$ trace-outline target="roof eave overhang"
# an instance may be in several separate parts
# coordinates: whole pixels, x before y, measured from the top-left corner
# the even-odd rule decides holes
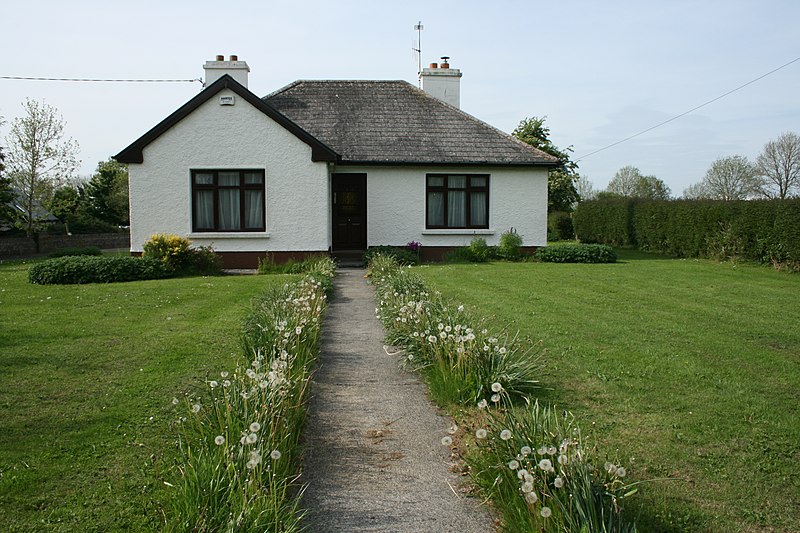
[[[457,166],[484,167],[517,167],[540,168],[556,168],[562,165],[560,162],[553,163],[549,162],[503,162],[481,161],[448,161],[394,160],[355,160],[341,159],[338,164],[344,165],[363,166]]]
[[[228,75],[223,75],[146,133],[112,158],[122,163],[135,164],[144,162],[143,152],[144,148],[220,91],[224,89],[229,89],[263,113],[279,124],[302,141],[312,148],[312,161],[338,162],[340,158],[336,152],[313,136],[232,78]]]

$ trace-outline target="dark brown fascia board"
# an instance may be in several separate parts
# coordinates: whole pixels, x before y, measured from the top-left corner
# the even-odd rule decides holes
[[[561,162],[554,163],[544,162],[535,163],[515,162],[488,162],[484,161],[460,162],[424,161],[380,161],[358,160],[342,160],[336,163],[340,165],[367,166],[432,166],[436,167],[453,166],[486,167],[521,167],[544,168],[557,168],[563,165]]]
[[[223,89],[228,88],[297,137],[312,148],[312,161],[323,161],[336,162],[340,159],[337,153],[236,81],[230,76],[226,74],[207,87],[130,145],[113,157],[117,161],[121,163],[143,163],[143,149],[149,144],[216,94]]]

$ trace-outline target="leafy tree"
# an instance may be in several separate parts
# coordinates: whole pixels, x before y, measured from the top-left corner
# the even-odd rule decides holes
[[[757,177],[757,168],[744,156],[735,155],[719,158],[713,162],[702,181],[684,191],[684,197],[703,198],[723,200],[743,200],[758,194],[760,181]]]
[[[790,196],[800,193],[800,135],[792,132],[785,132],[778,139],[769,141],[764,147],[763,151],[757,158],[756,162],[759,174],[763,179],[761,186],[761,192],[767,197],[784,199]]]
[[[57,186],[72,176],[78,166],[77,154],[78,150],[77,143],[71,139],[64,139],[64,121],[53,106],[28,99],[22,105],[26,115],[14,120],[7,140],[8,146],[7,164],[10,179],[18,195],[17,199],[20,210],[17,214],[15,223],[30,237],[34,239],[38,251],[38,234],[46,225],[50,216],[47,210]]]
[[[640,170],[636,167],[629,165],[619,169],[609,183],[606,191],[612,195],[661,200],[669,199],[671,195],[671,190],[663,181],[653,176],[646,176],[641,174]]]
[[[124,226],[129,224],[128,179],[128,171],[127,166],[112,159],[98,163],[96,171],[83,190],[86,206],[86,214],[100,221],[113,226]]]
[[[548,212],[561,211],[569,212],[580,199],[575,185],[578,178],[577,170],[578,165],[570,159],[570,154],[574,149],[570,146],[563,150],[554,145],[549,138],[550,130],[544,124],[546,117],[534,117],[523,119],[512,133],[516,138],[561,160],[563,164],[560,168],[551,169],[548,175]]]
[[[79,188],[71,184],[65,184],[56,189],[48,207],[51,214],[64,224],[66,233],[70,235],[70,223],[74,222],[78,215],[78,212],[81,206],[81,197]]]
[[[576,190],[580,199],[580,201],[591,200],[595,198],[598,192],[595,189],[593,184],[590,180],[587,175],[582,175],[576,180],[575,184]]]
[[[691,185],[685,188],[683,192],[682,197],[686,199],[705,199],[710,198],[710,194],[704,184],[704,181]]]

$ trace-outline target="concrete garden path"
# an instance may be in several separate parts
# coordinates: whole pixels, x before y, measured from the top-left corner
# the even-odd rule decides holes
[[[438,414],[427,398],[426,389],[417,376],[400,368],[400,355],[388,356],[383,349],[384,331],[375,316],[374,289],[365,282],[363,269],[341,269],[335,277],[336,292],[324,323],[319,369],[314,379],[306,439],[307,448],[303,481],[309,484],[303,502],[309,510],[308,525],[311,533],[380,531],[405,533],[426,532],[482,533],[493,531],[493,522],[478,500],[457,493],[463,479],[449,471],[449,451],[441,442],[452,422]]]

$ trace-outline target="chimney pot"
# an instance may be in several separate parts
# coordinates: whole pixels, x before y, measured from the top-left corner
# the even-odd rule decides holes
[[[434,69],[438,68],[438,64],[434,62],[435,63],[430,63],[430,68],[433,69]]]
[[[424,68],[419,76],[422,90],[429,94],[457,108],[460,106],[460,79],[462,76],[460,69],[451,69],[449,63],[449,56],[442,56],[442,63],[430,63],[430,68]]]
[[[441,68],[445,69],[449,69],[449,56],[442,56],[441,59],[442,59]]]
[[[224,61],[224,55],[216,55],[216,61]]]
[[[205,77],[204,86],[207,86],[215,81],[224,75],[229,75],[236,81],[245,87],[248,87],[248,75],[250,69],[246,62],[238,60],[238,55],[230,55],[229,61],[225,61],[225,57],[221,55],[216,55],[216,61],[206,61],[203,67],[205,71]]]
[[[238,55],[230,55],[230,61],[238,61]]]

